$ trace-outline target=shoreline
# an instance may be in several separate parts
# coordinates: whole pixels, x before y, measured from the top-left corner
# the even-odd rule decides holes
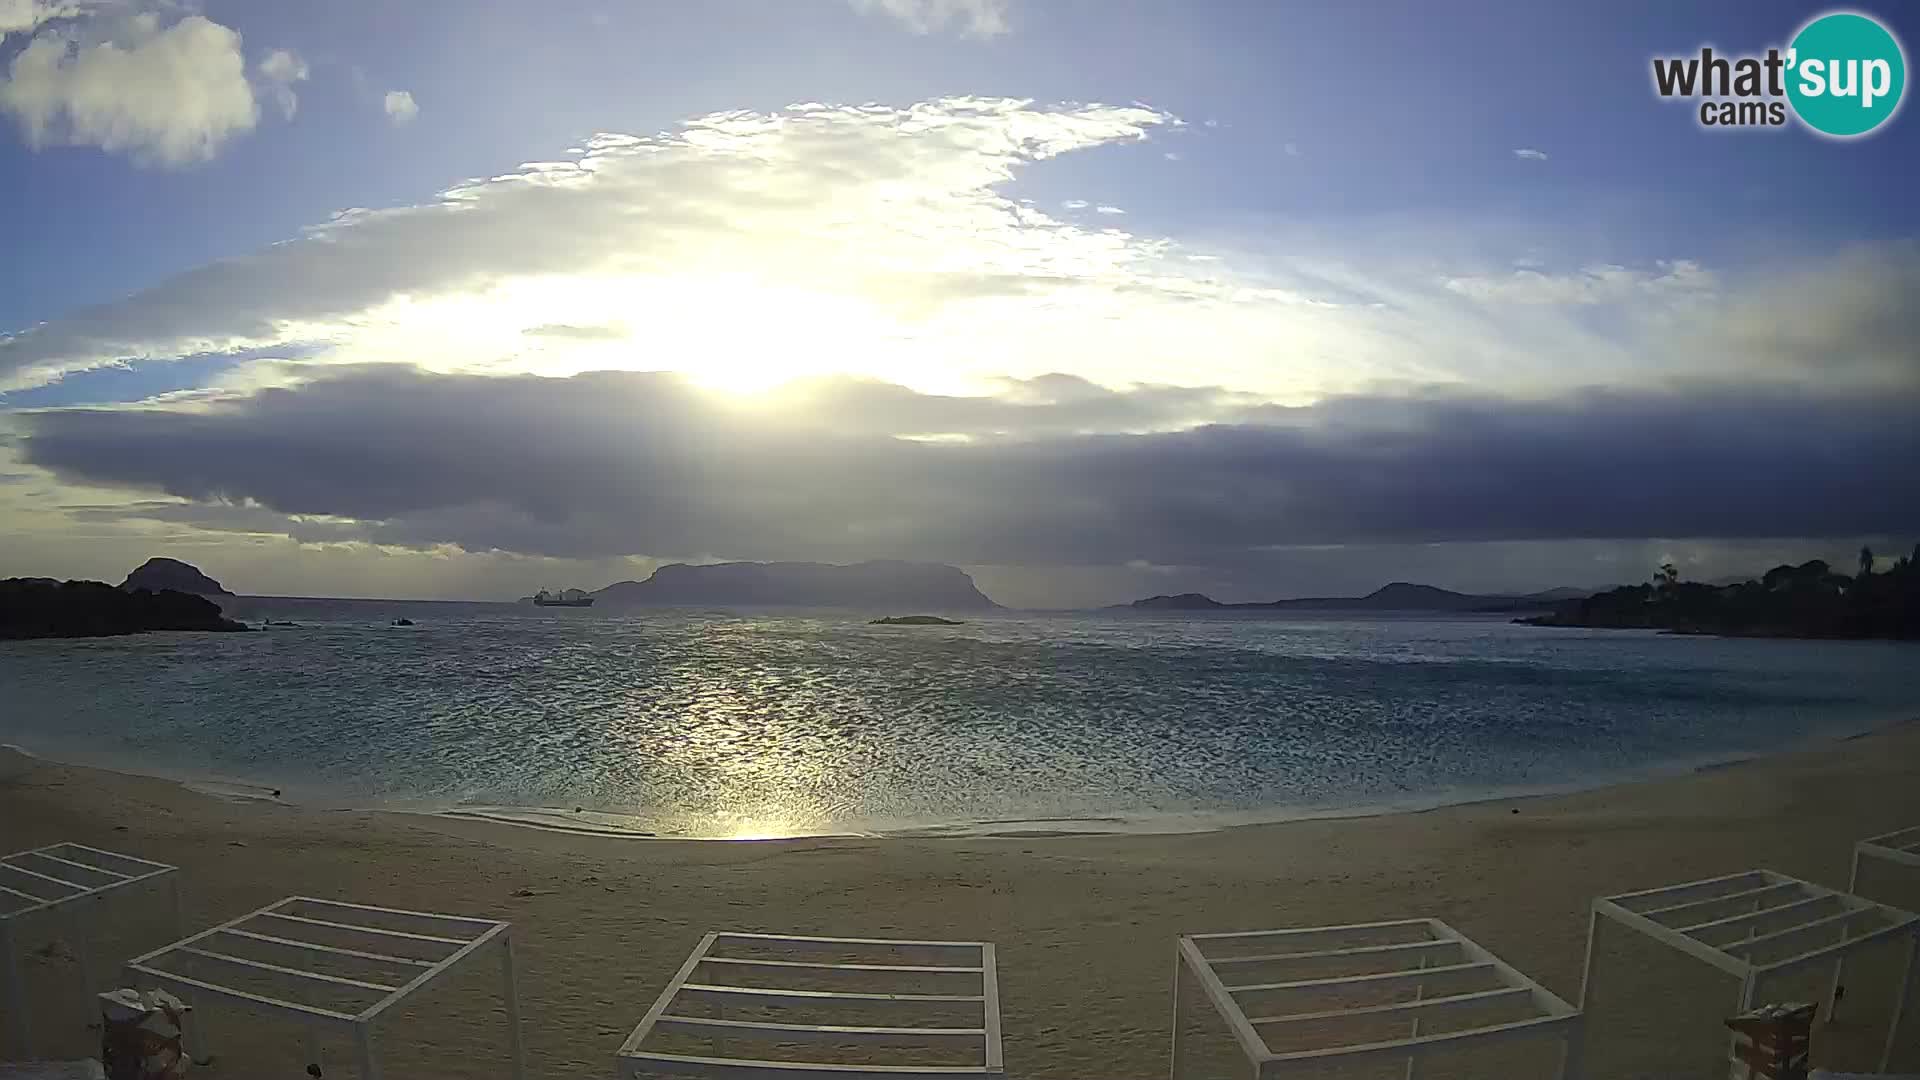
[[[320,797],[286,798],[267,782],[229,776],[191,775],[163,770],[131,769],[103,760],[77,760],[40,752],[9,742],[0,742],[0,780],[6,775],[5,755],[14,754],[57,765],[165,781],[211,797],[242,804],[280,805],[316,811],[390,814],[482,822],[508,827],[612,839],[711,842],[853,838],[872,840],[963,838],[1021,838],[1190,835],[1312,821],[1335,821],[1423,814],[1455,807],[1510,803],[1578,794],[1743,766],[1920,724],[1920,716],[1901,712],[1858,728],[1813,735],[1769,751],[1749,750],[1648,763],[1608,773],[1555,783],[1479,789],[1447,789],[1399,800],[1238,810],[1199,809],[1101,815],[940,821],[873,829],[839,828],[760,835],[705,835],[664,830],[643,815],[557,806],[481,804],[411,805],[404,800],[366,804]],[[1030,826],[1042,828],[995,829],[991,826]]]
[[[789,838],[746,843],[648,842],[393,811],[325,810],[279,802],[236,802],[159,779],[0,754],[0,850],[71,840],[181,866],[189,933],[291,894],[513,921],[531,1075],[567,1080],[606,1076],[614,1049],[703,933],[712,929],[995,942],[1000,949],[1008,1071],[1044,1080],[1163,1077],[1167,1031],[1167,964],[1175,934],[1353,923],[1418,916],[1440,917],[1569,1001],[1579,997],[1589,902],[1596,897],[1764,867],[1830,886],[1845,887],[1852,841],[1920,822],[1920,719],[1716,768],[1567,794],[1452,805],[1417,812],[1232,827],[1194,834]],[[1704,967],[1620,934],[1607,937],[1589,1016],[1592,1075],[1694,1075],[1726,1053],[1722,1020],[1737,988]],[[391,1075],[466,1080],[497,1076],[498,999],[485,979],[435,996],[381,1035]],[[1869,958],[1848,966],[1848,1013],[1816,1036],[1816,1064],[1852,1072],[1874,1061],[1885,1035],[1883,967]],[[299,1031],[221,1016],[212,1080],[299,1073]],[[1920,908],[1920,876],[1886,870],[1860,890],[1886,902]],[[62,986],[58,961],[33,953],[30,985]],[[80,1028],[71,1042],[76,1055],[94,1038]],[[177,938],[169,926],[139,949]],[[1912,1052],[1895,1069],[1920,1066]]]

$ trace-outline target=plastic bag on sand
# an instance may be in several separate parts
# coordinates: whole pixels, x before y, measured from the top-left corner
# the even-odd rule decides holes
[[[176,1080],[186,1075],[190,1063],[184,1047],[184,1023],[189,1007],[164,990],[141,991],[122,989],[99,995],[103,1016],[102,1057],[107,1080]]]

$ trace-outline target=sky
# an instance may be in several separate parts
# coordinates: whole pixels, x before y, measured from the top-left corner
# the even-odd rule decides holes
[[[1909,109],[1864,139],[1830,140],[1802,126],[1714,131],[1652,89],[1650,58],[1780,47],[1824,6],[1739,2],[1674,5],[1149,3],[1126,0],[555,0],[551,3],[0,0],[0,239],[0,574],[118,579],[151,554],[185,558],[240,593],[510,599],[544,585],[595,588],[676,561],[903,558],[959,564],[1005,605],[1070,608],[1191,590],[1228,600],[1363,593],[1394,579],[1486,592],[1638,582],[1665,560],[1704,580],[1818,556],[1849,566],[1864,543],[1891,557],[1920,538],[1920,204],[1909,191],[1920,153]],[[1900,5],[1859,7],[1903,35],[1920,24]]]

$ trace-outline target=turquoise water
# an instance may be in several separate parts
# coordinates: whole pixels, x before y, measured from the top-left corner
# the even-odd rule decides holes
[[[616,613],[476,604],[244,600],[239,615],[296,619],[300,626],[244,635],[175,635],[0,644],[0,739],[49,756],[188,778],[251,781],[326,804],[510,813],[557,809],[557,819],[704,837],[925,829],[1162,828],[1444,802],[1503,793],[1566,788],[1767,752],[1920,714],[1920,647],[1900,643],[1751,641],[1518,627],[1496,618],[1191,618],[994,614],[954,627],[869,627],[865,614]]]

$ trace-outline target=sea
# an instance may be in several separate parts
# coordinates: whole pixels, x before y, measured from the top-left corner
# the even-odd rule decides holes
[[[543,828],[721,839],[843,834],[909,835],[1180,831],[1295,818],[1381,812],[1583,788],[1711,766],[1845,737],[1920,715],[1920,644],[1751,640],[1519,626],[1502,617],[985,612],[957,626],[870,626],[872,612],[610,611],[476,603],[240,598],[229,614],[292,623],[245,634],[177,634],[0,643],[0,741],[49,758],[181,779],[227,797],[495,818]]]

